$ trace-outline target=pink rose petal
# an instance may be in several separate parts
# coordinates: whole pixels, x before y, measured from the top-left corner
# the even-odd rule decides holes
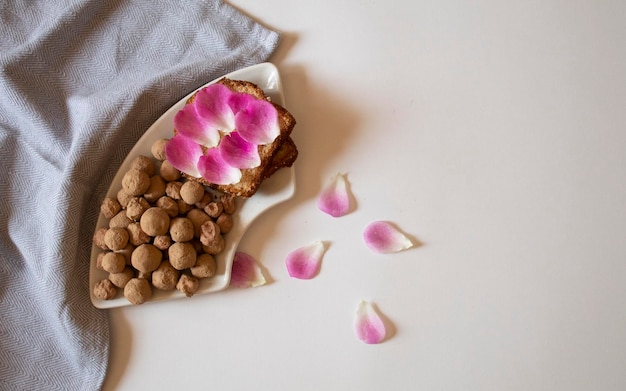
[[[197,168],[197,163],[199,159],[203,154],[202,147],[192,140],[180,134],[177,134],[166,143],[164,151],[166,158],[175,168],[192,176],[199,177],[200,173]]]
[[[217,127],[210,123],[209,123],[197,114],[196,106],[192,105],[187,105],[174,116],[174,126],[178,134],[183,135],[188,138],[201,145],[208,147],[214,147],[218,145],[220,138],[220,134]]]
[[[362,300],[358,306],[356,313],[354,325],[357,338],[367,344],[377,344],[383,341],[386,335],[386,328],[381,318],[370,303],[364,300]]]
[[[324,244],[320,241],[315,241],[315,242],[299,248],[289,253],[286,258],[286,265],[288,273],[291,277],[299,279],[310,279],[314,277],[318,274],[324,252]]]
[[[241,138],[238,132],[233,132],[223,137],[219,145],[220,153],[224,161],[230,166],[242,169],[258,167],[261,163],[260,156],[258,150],[258,146],[250,143]]]
[[[334,217],[339,217],[348,213],[350,206],[350,201],[347,189],[346,181],[343,175],[337,174],[322,190],[318,199],[318,208],[322,211]]]
[[[389,253],[398,252],[409,248],[413,246],[413,243],[402,233],[389,223],[384,221],[376,221],[371,223],[365,228],[363,236],[366,244],[372,251],[379,253]]]
[[[259,265],[255,259],[247,253],[239,252],[235,252],[231,274],[230,286],[236,288],[246,288],[262,286],[267,282]]]
[[[196,107],[197,114],[204,120],[207,125],[218,129],[224,133],[229,133],[235,129],[235,115],[229,103],[230,98],[234,93],[227,87],[221,84],[214,84],[201,89],[196,95],[196,97],[192,104]]]
[[[177,132],[188,137],[198,143],[206,147],[214,147],[218,145],[221,136],[220,131],[226,134],[234,130],[235,123],[234,121],[235,115],[228,102],[233,93],[226,87],[220,84],[213,84],[198,91],[193,102],[184,106],[174,117],[174,125]]]
[[[280,129],[278,121],[278,114],[276,108],[270,103],[266,101],[256,99],[249,102],[245,108],[237,112],[235,116],[235,126],[241,137],[252,144],[261,145],[272,143],[280,133]]]
[[[245,109],[248,105],[248,104],[256,99],[251,95],[243,93],[233,93],[229,98],[228,104],[229,104],[233,112],[236,113]]]
[[[227,164],[222,157],[219,148],[211,148],[206,151],[204,155],[199,158],[198,163],[198,170],[203,178],[212,183],[222,185],[238,183],[240,181],[242,174],[240,170]]]

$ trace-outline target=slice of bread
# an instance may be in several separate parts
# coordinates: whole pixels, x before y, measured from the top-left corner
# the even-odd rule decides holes
[[[236,196],[247,197],[254,195],[264,180],[274,174],[278,169],[292,166],[298,155],[298,150],[290,135],[296,123],[295,118],[283,107],[271,101],[259,87],[252,82],[222,78],[217,82],[236,92],[245,93],[253,96],[257,99],[262,99],[270,102],[276,108],[279,121],[280,134],[272,143],[258,146],[261,163],[258,167],[247,169],[242,169],[242,178],[237,184],[221,185],[211,183],[202,178],[198,178],[184,175],[189,179],[198,181],[216,190]],[[188,104],[194,101],[195,94],[187,102]]]

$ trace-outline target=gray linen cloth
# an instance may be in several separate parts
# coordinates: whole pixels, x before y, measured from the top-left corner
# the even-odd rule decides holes
[[[267,60],[278,44],[279,35],[219,0],[163,1],[107,1],[103,0],[29,1],[9,1],[0,2],[0,186],[0,382],[0,390],[96,390],[102,387],[108,361],[109,329],[107,312],[93,307],[89,299],[88,280],[91,240],[101,201],[119,165],[141,135],[166,109],[192,90],[222,74]]]

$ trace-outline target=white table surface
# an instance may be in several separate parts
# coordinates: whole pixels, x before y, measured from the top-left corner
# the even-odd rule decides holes
[[[262,262],[272,283],[259,288],[227,291],[192,298],[109,310],[112,327],[111,359],[104,390],[584,390],[626,390],[626,1],[481,1],[233,0],[232,5],[283,34],[281,46],[271,60],[282,74],[287,106],[299,122],[292,136],[299,147],[296,197],[262,216],[250,229],[239,247]],[[360,237],[364,226],[375,220],[393,221],[421,245],[399,254],[379,255],[368,250]],[[290,250],[319,239],[329,244],[319,276],[306,282],[288,277],[283,259]],[[321,188],[337,172],[347,173],[356,207],[349,215],[336,219],[320,212],[315,204]],[[390,337],[380,345],[365,345],[353,335],[353,315],[361,298],[374,302],[388,322]]]

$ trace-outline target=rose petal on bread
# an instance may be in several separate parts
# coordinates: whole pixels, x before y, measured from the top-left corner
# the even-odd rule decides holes
[[[199,159],[203,154],[202,147],[194,141],[180,134],[177,134],[165,144],[164,150],[166,158],[175,168],[192,176],[200,176],[200,173],[197,168],[197,163]]]
[[[197,168],[201,177],[217,185],[235,183],[240,181],[242,175],[241,170],[226,163],[221,154],[221,150],[218,148],[211,148],[206,151],[204,155],[199,158]]]
[[[228,135],[224,136],[221,141],[219,146],[221,155],[225,162],[231,166],[236,167],[241,169],[258,167],[261,163],[261,161],[257,145],[248,142],[242,138],[238,132],[233,132]]]
[[[174,125],[177,133],[181,134],[193,140],[202,146],[210,148],[218,145],[221,136],[220,132],[227,134],[234,130],[235,126],[235,115],[228,102],[234,93],[225,86],[220,84],[214,84],[200,90],[194,97],[193,101],[185,105],[174,117]]]
[[[192,103],[196,108],[197,115],[204,120],[207,125],[219,130],[224,133],[229,133],[235,129],[235,115],[229,103],[230,99],[234,93],[228,88],[221,84],[212,84],[200,90]]]
[[[279,136],[281,132],[278,120],[278,114],[276,109],[271,103],[264,100],[255,99],[248,102],[247,106],[235,114],[235,127],[242,138],[251,143],[258,145],[263,145],[272,143]]]

